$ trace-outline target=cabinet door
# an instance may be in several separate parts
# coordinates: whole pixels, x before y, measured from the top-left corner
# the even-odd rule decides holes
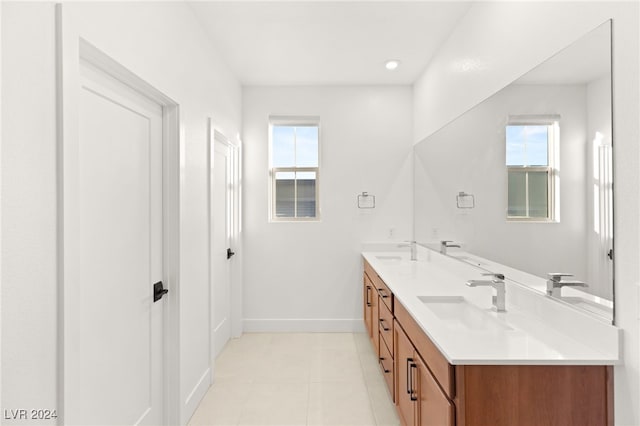
[[[417,425],[422,426],[453,426],[455,418],[453,403],[447,398],[428,369],[426,365],[417,352],[415,352],[413,357],[414,361],[411,365],[410,376],[417,395],[416,407]]]
[[[379,297],[375,286],[365,273],[363,276],[363,302],[365,326],[372,343],[376,356],[379,356],[379,349],[378,345],[379,339],[378,312]]]
[[[412,426],[415,424],[415,403],[416,395],[410,374],[412,370],[411,366],[414,362],[414,347],[398,323],[394,321],[394,352],[395,374],[395,399],[399,414],[403,425]]]
[[[363,297],[364,315],[365,326],[368,334],[370,338],[372,337],[373,323],[373,317],[372,312],[373,302],[374,298],[377,298],[374,288],[370,281],[366,275],[364,275]]]

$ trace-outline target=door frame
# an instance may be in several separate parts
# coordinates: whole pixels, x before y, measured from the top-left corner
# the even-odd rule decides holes
[[[241,174],[240,165],[241,144],[239,140],[235,142],[227,137],[224,133],[216,129],[213,118],[208,117],[207,146],[207,171],[208,175],[207,182],[208,252],[209,298],[209,358],[212,362],[212,384],[214,371],[213,359],[215,351],[212,335],[214,305],[213,304],[213,262],[212,258],[213,246],[213,204],[212,189],[214,185],[214,165],[215,145],[216,141],[223,143],[229,148],[231,159],[231,170],[230,177],[234,189],[230,201],[232,208],[230,231],[230,242],[236,253],[230,266],[230,283],[231,287],[230,306],[231,337],[239,337],[242,333],[242,289],[241,266],[242,253],[240,236],[241,228],[240,223],[241,219],[240,206],[240,178]]]
[[[163,216],[163,280],[170,291],[167,295],[163,311],[163,416],[164,424],[180,424],[180,367],[179,299],[180,289],[179,276],[180,196],[179,192],[180,128],[179,104],[170,98],[81,37],[70,11],[63,4],[56,4],[56,14],[57,164],[57,203],[58,327],[58,350],[57,354],[58,378],[57,400],[58,410],[58,424],[64,424],[69,390],[67,385],[70,369],[64,353],[71,350],[67,337],[73,332],[75,319],[64,308],[76,303],[77,276],[75,270],[65,259],[76,259],[78,255],[78,242],[64,229],[73,229],[78,221],[71,208],[77,201],[77,156],[79,140],[79,117],[80,69],[82,62],[90,64],[124,84],[131,87],[162,106],[163,112],[162,148],[163,156],[162,172]]]

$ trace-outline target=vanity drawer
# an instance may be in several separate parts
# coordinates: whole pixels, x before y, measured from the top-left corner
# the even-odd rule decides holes
[[[379,314],[378,323],[380,336],[380,340],[384,340],[384,342],[391,352],[392,357],[393,355],[393,350],[390,348],[393,348],[393,315],[386,305],[383,303],[379,303]],[[383,300],[381,296],[379,300]]]
[[[380,300],[384,303],[391,313],[393,313],[393,294],[387,286],[380,277],[376,275],[376,279],[372,280],[377,289],[380,296]]]
[[[395,401],[394,394],[394,363],[393,358],[388,348],[381,338],[380,340],[379,345],[379,365],[393,401]]]
[[[396,303],[395,315],[396,319],[418,352],[422,357],[426,363],[429,369],[438,382],[441,387],[450,399],[454,398],[455,392],[454,368],[440,352],[439,350],[422,330],[401,303]]]

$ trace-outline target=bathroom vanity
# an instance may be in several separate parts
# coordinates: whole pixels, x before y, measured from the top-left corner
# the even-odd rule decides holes
[[[363,293],[365,325],[379,359],[379,364],[403,425],[464,426],[613,425],[613,365],[618,361],[618,329],[509,281],[506,276],[506,312],[496,312],[492,307],[493,288],[472,288],[465,286],[465,281],[481,276],[478,270],[455,259],[423,248],[417,261],[411,261],[405,252],[364,251]]]

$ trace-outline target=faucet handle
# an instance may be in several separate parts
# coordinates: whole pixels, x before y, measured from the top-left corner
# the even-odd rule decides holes
[[[561,281],[563,277],[570,277],[574,275],[570,273],[547,273],[548,277],[553,281]]]
[[[450,242],[454,242],[451,240],[441,240],[440,242],[441,244],[445,244]]]
[[[491,276],[499,280],[504,280],[505,278],[504,274],[501,273],[497,273],[489,272],[487,273],[483,273],[480,275],[485,276]]]

